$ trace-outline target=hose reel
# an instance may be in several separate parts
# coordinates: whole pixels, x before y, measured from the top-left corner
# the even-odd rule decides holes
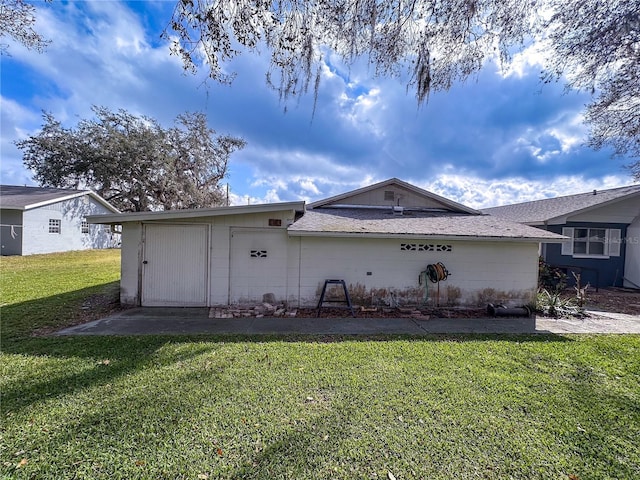
[[[446,268],[443,263],[439,262],[435,264],[431,264],[427,266],[427,275],[429,279],[432,283],[436,283],[446,280],[450,273]]]
[[[439,306],[439,299],[440,295],[439,286],[440,281],[446,280],[451,273],[446,269],[445,265],[441,261],[436,263],[427,265],[426,270],[420,273],[419,280],[419,284],[422,285],[424,276],[425,280],[425,284],[427,278],[433,283],[437,283],[437,292],[436,305]],[[427,298],[427,294],[425,290],[425,303]],[[425,289],[426,291],[426,284]]]

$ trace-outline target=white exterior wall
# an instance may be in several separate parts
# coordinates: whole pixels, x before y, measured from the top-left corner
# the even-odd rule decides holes
[[[459,298],[454,299],[456,304],[485,304],[490,301],[518,305],[530,301],[537,288],[538,264],[538,244],[533,242],[517,242],[501,241],[489,242],[405,239],[289,237],[286,230],[292,212],[272,212],[266,213],[214,217],[191,220],[209,225],[209,248],[208,257],[209,279],[208,305],[226,305],[240,300],[233,297],[230,268],[233,231],[249,231],[258,236],[263,229],[282,233],[281,239],[286,246],[286,257],[278,256],[279,265],[274,272],[273,286],[278,301],[286,300],[291,305],[316,307],[324,279],[343,279],[350,286],[362,285],[366,290],[377,289],[392,290],[410,301],[423,298],[418,281],[419,274],[430,264],[442,262],[451,274],[448,279],[440,283],[441,305],[447,302],[447,287],[459,288]],[[143,242],[143,224],[131,222],[123,225],[122,241],[121,302],[127,304],[138,304],[140,300]],[[407,251],[400,248],[401,243],[450,245],[453,251]],[[269,218],[282,219],[282,227],[267,227]],[[254,291],[255,298],[244,298],[241,300],[261,302],[264,291]],[[428,282],[429,299],[436,296],[436,284]],[[278,235],[268,235],[272,246]]]
[[[287,244],[287,261],[286,272],[292,271],[297,273],[298,269],[297,258],[297,248],[289,249],[290,242],[297,245],[297,241],[288,238],[286,228],[293,220],[291,211],[235,215],[187,219],[182,219],[177,222],[163,222],[167,223],[203,223],[209,225],[209,242],[208,261],[209,275],[208,305],[225,305],[230,303],[230,266],[231,236],[234,229],[250,228],[274,230],[282,232],[282,241]],[[122,231],[121,300],[123,304],[136,305],[140,303],[142,283],[142,266],[144,247],[143,224],[139,222],[124,222]],[[297,278],[291,292],[288,272],[282,281],[287,285],[281,299],[293,298],[297,299]],[[281,227],[268,227],[268,219],[281,219]],[[255,300],[262,301],[262,291]]]
[[[286,227],[293,222],[292,212],[274,212],[214,217],[208,220],[212,223],[210,250],[210,305],[225,305],[231,302],[230,268],[230,258],[232,235],[233,229],[254,228],[264,228],[270,230],[278,230],[282,232],[282,241],[287,243],[287,252],[290,252],[288,245],[289,241],[286,234]],[[279,219],[283,224],[279,227],[268,227],[268,219]],[[252,300],[261,301],[263,292],[259,292],[260,297]],[[289,297],[289,286],[283,296]],[[287,279],[282,280],[290,285]],[[287,270],[289,267],[289,261],[287,261]]]
[[[460,296],[457,303],[464,304],[482,303],[488,301],[518,304],[529,302],[537,289],[538,263],[538,243],[498,242],[462,242],[433,240],[301,237],[300,294],[300,305],[312,306],[317,303],[319,290],[326,279],[342,279],[349,285],[363,285],[367,290],[376,289],[394,290],[402,298],[403,293],[410,292],[409,297],[423,299],[422,295],[417,291],[419,274],[430,264],[442,262],[451,274],[448,279],[440,283],[440,295],[441,303],[445,301],[448,286],[460,288]],[[404,251],[400,249],[400,243],[438,244],[452,245],[452,252]],[[436,284],[428,282],[429,298],[434,298],[436,294]]]
[[[552,223],[557,224],[563,224],[569,222],[613,223],[617,223],[630,224],[640,213],[640,201],[637,197],[621,201],[582,213],[565,217]]]
[[[625,252],[624,287],[640,288],[640,214],[631,225],[627,229]]]
[[[81,231],[81,223],[89,215],[114,213],[88,196],[83,196],[28,210],[23,212],[23,240],[22,255],[51,253],[66,251],[116,247],[118,242],[116,235],[111,233],[109,226],[95,225],[89,225],[89,233],[84,235]],[[61,221],[61,234],[49,233],[49,219],[57,219]]]

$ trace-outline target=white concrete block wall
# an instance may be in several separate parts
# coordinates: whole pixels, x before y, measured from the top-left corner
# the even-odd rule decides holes
[[[212,225],[210,248],[210,305],[224,305],[230,302],[230,263],[231,233],[233,229],[261,228],[282,231],[283,242],[288,242],[286,231],[288,224],[293,221],[292,212],[288,211],[212,217],[208,220]],[[291,289],[290,276],[286,278],[278,279],[275,283],[287,285],[282,296],[289,299]],[[268,219],[278,219],[282,221],[280,227],[268,227]],[[287,269],[289,269],[289,259],[287,259]],[[294,290],[297,290],[297,279],[296,281]],[[287,249],[287,255],[290,256],[291,252]]]
[[[111,232],[109,226],[95,225],[90,225],[88,234],[82,233],[81,228],[82,221],[89,215],[113,213],[105,207],[88,196],[83,196],[24,211],[23,216],[23,255],[49,253],[65,251],[99,248],[109,248],[117,245],[117,240]],[[61,228],[59,233],[49,233],[49,219],[60,220]]]
[[[288,243],[292,241],[297,245],[296,240],[287,239],[286,227],[292,220],[292,212],[288,211],[255,214],[224,216],[190,219],[185,219],[176,223],[205,223],[210,225],[209,238],[209,305],[225,305],[229,303],[230,253],[231,228],[266,228],[280,230],[283,234],[283,241]],[[143,224],[135,222],[123,223],[122,242],[121,291],[121,302],[125,304],[138,304],[140,297],[140,273],[143,245]],[[286,272],[298,272],[297,256],[298,252],[297,246],[294,250],[287,249],[287,267]],[[282,281],[287,284],[284,298],[297,298],[298,285],[296,276],[294,285],[289,284],[290,278],[288,274]],[[268,227],[268,220],[273,218],[282,220],[282,227]]]
[[[472,304],[485,296],[489,289],[493,289],[498,297],[511,297],[511,303],[522,303],[529,300],[535,291],[537,283],[538,247],[537,243],[495,242],[460,242],[429,240],[416,240],[336,238],[301,237],[300,301],[303,306],[314,306],[318,299],[318,289],[326,279],[343,279],[348,284],[362,284],[368,289],[393,289],[399,292],[418,288],[418,277],[428,264],[442,262],[452,275],[440,284],[441,295],[448,285],[459,288],[461,293],[460,304]],[[401,243],[451,244],[452,252],[403,251],[400,247]],[[436,285],[429,282],[430,298],[435,290]]]
[[[537,284],[538,244],[531,242],[489,242],[406,239],[288,237],[285,231],[287,212],[197,219],[198,223],[210,224],[209,277],[209,305],[227,305],[230,300],[230,263],[231,233],[233,229],[264,227],[268,219],[282,215],[283,225],[273,229],[283,231],[282,240],[286,245],[286,269],[278,268],[279,275],[286,275],[286,279],[274,279],[274,285],[287,286],[276,293],[291,304],[301,306],[316,306],[320,289],[325,279],[342,279],[352,285],[361,284],[367,289],[393,289],[399,292],[419,289],[418,277],[428,264],[442,262],[451,273],[450,277],[440,284],[442,301],[446,300],[445,293],[448,285],[460,289],[458,304],[474,304],[481,301],[501,300],[511,304],[521,304],[528,301],[535,292]],[[123,227],[121,298],[123,303],[138,304],[143,225],[137,223],[125,223]],[[453,251],[401,251],[400,243],[450,245]],[[428,282],[429,297],[434,298],[436,285]],[[499,299],[487,297],[492,292]]]

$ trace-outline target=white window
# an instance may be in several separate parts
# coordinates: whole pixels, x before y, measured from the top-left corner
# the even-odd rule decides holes
[[[52,234],[60,234],[61,232],[61,220],[59,219],[49,219],[49,223],[48,232]]]
[[[563,235],[570,238],[562,244],[562,255],[570,255],[576,258],[608,258],[611,256],[620,256],[620,237],[621,233],[620,229],[591,228],[575,227],[566,227],[561,230]]]
[[[89,232],[89,225],[87,221],[85,219],[81,224],[81,233],[84,234],[88,234]]]

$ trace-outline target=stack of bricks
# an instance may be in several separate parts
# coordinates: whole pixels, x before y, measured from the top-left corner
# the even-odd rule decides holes
[[[264,302],[257,305],[242,305],[220,306],[211,307],[209,313],[209,318],[246,318],[251,317],[255,318],[272,317],[296,317],[297,313],[297,309],[289,309],[284,304],[274,305],[270,303]]]

